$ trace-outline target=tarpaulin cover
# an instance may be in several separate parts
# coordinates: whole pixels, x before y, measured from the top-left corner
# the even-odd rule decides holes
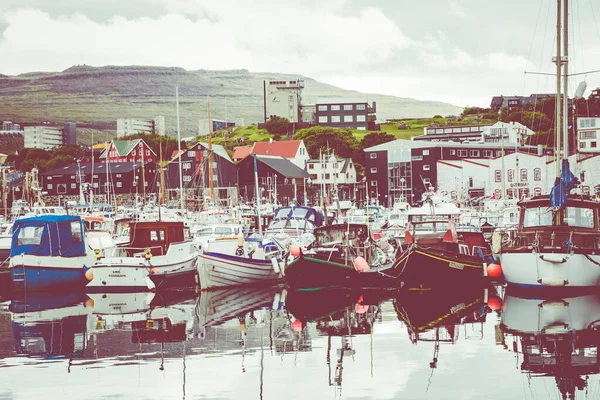
[[[555,207],[561,209],[565,209],[567,198],[569,193],[579,182],[570,169],[568,160],[563,160],[562,162],[560,178],[556,178],[555,183],[550,193],[550,201],[551,207]]]
[[[21,219],[17,220],[13,225],[13,232],[10,256],[12,257],[22,254],[44,256],[52,256],[73,257],[84,256],[86,252],[84,240],[84,235],[83,224],[79,216],[61,215],[47,215]]]
[[[288,219],[304,219],[308,220],[312,222],[317,226],[321,226],[324,222],[324,218],[323,214],[313,208],[304,206],[285,206],[287,207],[282,207],[275,210],[273,220]]]

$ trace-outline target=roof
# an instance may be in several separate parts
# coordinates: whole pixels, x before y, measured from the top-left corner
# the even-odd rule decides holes
[[[93,149],[105,149],[110,146],[110,144],[109,142],[105,142],[103,143],[99,143],[92,145]]]
[[[114,140],[110,143],[114,145],[117,152],[118,156],[123,157],[128,156],[131,151],[142,141],[146,147],[156,156],[153,150],[141,139],[133,139],[131,140]],[[106,155],[111,146],[108,146],[105,150],[100,156],[100,158],[106,158]]]
[[[263,157],[257,156],[257,160],[265,164],[283,176],[289,178],[309,178],[310,176],[306,171],[300,168],[290,161],[284,158],[268,157]]]
[[[302,143],[302,140],[290,140],[290,141],[256,142],[253,146],[250,154],[263,155],[276,156],[280,156],[286,158],[295,158],[299,148]]]
[[[108,166],[108,173],[129,172],[141,167],[141,162],[121,162],[119,163],[95,163],[93,172],[97,174],[107,173],[106,172]],[[82,163],[78,166],[77,162],[59,167],[41,174],[40,175],[44,176],[67,175],[77,175],[80,171],[80,167],[82,175],[91,174],[92,172],[92,163]],[[151,163],[149,161],[144,164]]]
[[[179,158],[180,155],[187,151],[192,151],[197,150],[197,147],[202,147],[208,150],[208,144],[198,142],[195,145],[188,149],[182,149],[181,151],[175,150],[172,154],[172,158],[170,162],[172,162]],[[224,147],[220,145],[212,144],[211,146],[214,154],[218,155],[223,158],[232,163],[233,163],[232,159],[229,156],[227,152]]]
[[[248,146],[244,146],[242,147],[236,147],[233,154],[232,158],[235,160],[240,160],[245,158],[246,157],[251,154],[252,147]]]

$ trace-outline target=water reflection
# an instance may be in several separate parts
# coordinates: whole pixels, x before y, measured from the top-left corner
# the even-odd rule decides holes
[[[594,294],[565,298],[531,298],[521,297],[507,293],[504,299],[501,325],[499,326],[498,343],[516,354],[522,372],[530,378],[541,377],[553,377],[562,399],[574,399],[577,392],[588,397],[588,381],[591,375],[600,373],[598,347],[600,343],[600,294]]]

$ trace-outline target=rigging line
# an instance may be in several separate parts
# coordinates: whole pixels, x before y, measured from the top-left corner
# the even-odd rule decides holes
[[[592,19],[594,22],[595,27],[598,38],[600,39],[600,30],[599,30],[595,14],[592,2],[593,1],[589,0],[588,1],[590,5],[592,15]]]
[[[535,26],[528,54],[526,59],[526,63],[530,60],[534,42],[538,26],[539,26],[539,21],[544,0],[540,0],[540,6],[538,12],[537,18],[536,19]],[[525,95],[525,74],[524,73],[522,94]]]

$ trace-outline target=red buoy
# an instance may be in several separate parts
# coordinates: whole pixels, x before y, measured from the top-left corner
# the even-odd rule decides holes
[[[487,267],[487,273],[489,277],[495,278],[499,278],[502,274],[502,268],[500,264],[495,262],[494,262]]]
[[[502,309],[503,304],[502,299],[496,296],[493,296],[489,297],[487,305],[488,305],[488,307],[494,311],[498,311],[498,310]]]
[[[370,268],[367,261],[363,257],[359,256],[353,260],[353,263],[355,270],[359,272],[368,271]]]
[[[291,323],[291,327],[293,331],[297,332],[301,332],[303,328],[303,325],[301,321],[297,319]]]
[[[292,244],[290,247],[290,254],[294,257],[299,257],[301,252],[301,250],[300,246],[296,244]]]

